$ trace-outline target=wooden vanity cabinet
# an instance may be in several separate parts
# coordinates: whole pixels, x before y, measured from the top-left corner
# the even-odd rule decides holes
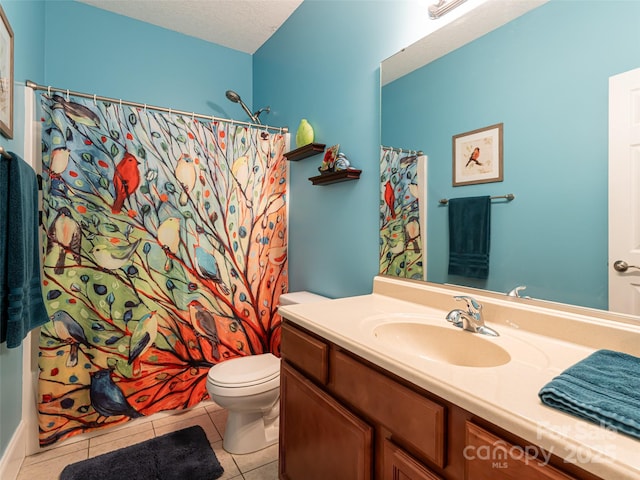
[[[281,478],[315,480],[338,479],[371,480],[373,429],[304,377],[285,362],[281,371],[281,407],[280,472]]]
[[[500,479],[599,480],[595,476],[554,456],[549,464],[519,455],[528,443],[451,403],[430,393],[318,336],[285,320],[282,327],[282,345],[279,475],[281,480],[492,480]],[[493,452],[493,458],[475,452]]]

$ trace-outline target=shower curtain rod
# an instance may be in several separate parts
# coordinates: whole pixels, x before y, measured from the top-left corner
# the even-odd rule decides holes
[[[54,92],[65,94],[68,98],[69,95],[108,102],[169,113],[214,121],[219,121],[228,122],[232,124],[243,125],[253,127],[257,127],[269,130],[276,130],[282,133],[288,133],[288,127],[277,127],[235,120],[217,117],[211,115],[197,114],[193,112],[189,112],[180,110],[176,110],[169,108],[150,105],[120,99],[101,96],[93,94],[88,94],[55,87],[39,85],[32,81],[26,80],[26,86],[35,90],[42,90],[49,93]]]
[[[401,153],[406,153],[419,155],[423,155],[423,153],[420,149],[419,151],[413,150],[404,149],[385,146],[381,146],[382,149],[387,150],[395,151]]]

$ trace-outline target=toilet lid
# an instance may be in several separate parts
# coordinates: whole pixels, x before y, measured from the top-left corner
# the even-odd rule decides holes
[[[252,355],[231,359],[214,366],[209,370],[208,377],[210,382],[218,385],[232,387],[238,387],[263,383],[278,377],[280,372],[280,359],[269,353],[268,354]]]

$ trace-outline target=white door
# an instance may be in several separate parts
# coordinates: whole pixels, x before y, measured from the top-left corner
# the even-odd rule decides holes
[[[611,77],[609,81],[609,264],[609,310],[631,314],[640,315],[640,256],[640,68]]]

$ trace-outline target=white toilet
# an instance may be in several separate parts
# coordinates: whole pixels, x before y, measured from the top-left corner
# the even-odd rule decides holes
[[[229,411],[223,440],[223,449],[234,454],[246,454],[262,449],[277,442],[279,433],[280,359],[270,353],[235,358],[215,365],[208,371],[207,390],[212,400]],[[280,306],[326,300],[326,297],[303,291],[280,295]]]

